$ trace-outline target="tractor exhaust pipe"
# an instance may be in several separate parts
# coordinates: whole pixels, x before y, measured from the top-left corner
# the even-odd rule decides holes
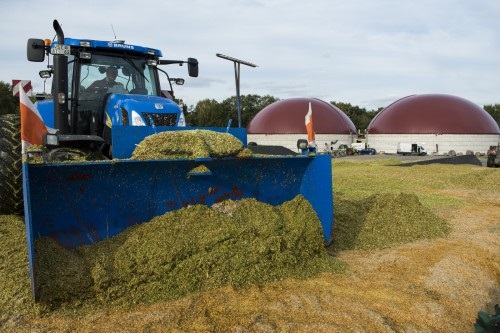
[[[66,56],[57,54],[58,55],[54,55],[54,76],[53,83],[54,91],[53,95],[54,101],[54,123],[55,127],[59,132],[61,134],[70,134],[71,130],[69,124],[69,115],[67,98],[68,94],[68,61]],[[57,36],[57,42],[60,46],[64,44],[64,34],[62,29],[57,20],[53,20],[53,26]]]
[[[56,32],[57,36],[57,42],[60,44],[64,44],[64,34],[62,29],[60,25],[57,20],[54,20],[53,23],[53,27]]]

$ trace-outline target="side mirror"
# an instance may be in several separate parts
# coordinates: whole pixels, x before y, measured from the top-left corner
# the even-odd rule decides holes
[[[27,46],[27,58],[29,61],[36,62],[43,62],[45,57],[45,45],[44,40],[31,38],[32,39],[28,39]]]
[[[188,72],[190,77],[198,77],[198,63],[197,59],[193,58],[188,58],[187,62],[188,66]]]

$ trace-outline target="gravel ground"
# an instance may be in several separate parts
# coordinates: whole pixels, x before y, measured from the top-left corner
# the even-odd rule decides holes
[[[476,157],[475,155],[449,156],[436,156],[432,155],[422,156],[405,156],[397,154],[378,154],[376,155],[352,155],[343,157],[339,157],[339,159],[350,161],[364,161],[376,159],[396,159],[401,161],[406,164],[410,165],[421,164],[441,163],[458,164],[467,164],[480,165],[486,167],[487,156]]]

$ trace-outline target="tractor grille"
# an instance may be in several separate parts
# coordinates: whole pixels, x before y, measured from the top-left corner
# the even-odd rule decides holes
[[[142,116],[145,120],[147,125],[150,126],[175,126],[177,123],[177,114],[173,113],[169,114],[164,114],[148,113],[142,112]]]

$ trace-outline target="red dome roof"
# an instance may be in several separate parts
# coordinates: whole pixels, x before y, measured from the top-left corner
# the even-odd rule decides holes
[[[401,99],[393,103],[381,111],[371,122],[368,127],[369,134],[500,134],[500,130],[494,119],[483,109],[477,105],[465,99],[456,96],[437,94],[424,94],[422,95],[412,95]]]
[[[305,117],[309,108],[309,103],[311,103],[314,132],[317,134],[343,134],[356,133],[356,129],[354,125],[344,112],[332,105],[319,99],[311,98],[292,98],[281,100],[269,105],[256,114],[247,127],[248,134],[307,134],[305,126]]]

